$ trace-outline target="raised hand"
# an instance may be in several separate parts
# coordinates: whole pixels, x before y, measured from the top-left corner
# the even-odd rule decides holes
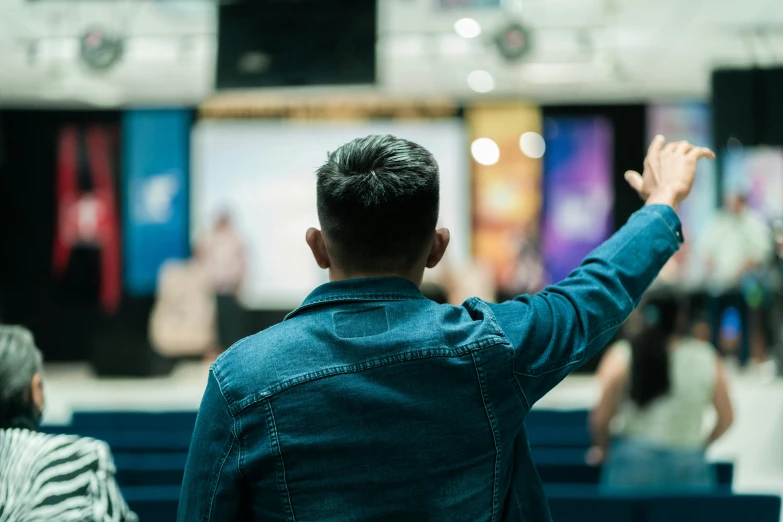
[[[658,135],[651,143],[644,164],[644,170],[642,175],[635,171],[626,171],[625,179],[647,204],[665,204],[677,209],[680,203],[686,199],[691,191],[695,177],[696,164],[700,158],[715,160],[715,154],[709,148],[697,147],[685,141],[673,142],[666,145],[664,136]]]

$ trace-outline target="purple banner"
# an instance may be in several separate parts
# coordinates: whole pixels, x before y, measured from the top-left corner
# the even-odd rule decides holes
[[[575,118],[547,118],[544,123],[546,146],[543,183],[544,201],[541,241],[543,255],[550,282],[560,281],[579,265],[585,256],[609,237],[612,231],[612,210],[614,201],[612,175],[613,141],[613,130],[610,122],[600,117],[579,117]]]

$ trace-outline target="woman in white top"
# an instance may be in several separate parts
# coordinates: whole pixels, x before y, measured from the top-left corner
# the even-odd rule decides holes
[[[686,333],[688,320],[684,309],[674,297],[659,297],[649,301],[644,309],[645,328],[630,342],[619,342],[611,348],[599,367],[598,376],[601,386],[601,398],[590,419],[595,443],[587,458],[593,463],[603,462],[602,484],[610,488],[639,489],[675,488],[711,489],[716,479],[704,456],[704,449],[726,432],[733,422],[733,413],[728,391],[724,366],[712,345],[695,339]],[[704,413],[713,406],[717,412],[717,421],[709,435],[702,431]]]

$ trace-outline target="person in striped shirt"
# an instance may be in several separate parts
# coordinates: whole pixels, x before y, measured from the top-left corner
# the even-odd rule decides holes
[[[114,477],[115,468],[110,449],[105,442],[68,435],[51,435],[38,432],[44,404],[42,376],[42,357],[30,332],[22,327],[0,325],[0,522],[76,521],[115,522],[134,522],[138,520],[124,500]]]

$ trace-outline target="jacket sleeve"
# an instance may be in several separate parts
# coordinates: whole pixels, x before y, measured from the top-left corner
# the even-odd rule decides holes
[[[670,206],[650,205],[635,213],[624,227],[590,254],[568,278],[533,296],[521,296],[501,304],[490,304],[498,324],[514,348],[514,373],[529,408],[568,374],[599,352],[613,336],[638,303],[643,294],[672,255],[677,251],[682,240],[681,223],[676,213]]]
[[[186,466],[180,497],[178,520],[183,522],[204,521],[237,521],[243,508],[243,479],[240,467],[240,450],[234,419],[213,372],[210,371],[207,385],[198,414]]]

